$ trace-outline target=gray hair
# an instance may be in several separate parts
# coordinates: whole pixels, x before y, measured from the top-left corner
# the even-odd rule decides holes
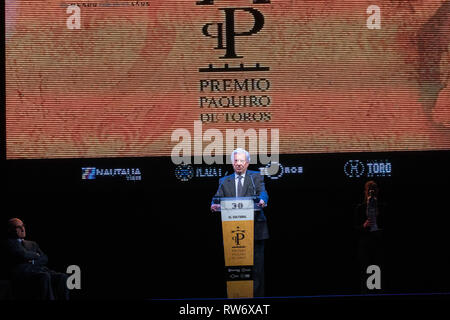
[[[250,164],[250,153],[244,149],[240,148],[236,148],[231,154],[231,163],[234,163],[234,158],[235,154],[244,154],[246,155],[246,159]]]

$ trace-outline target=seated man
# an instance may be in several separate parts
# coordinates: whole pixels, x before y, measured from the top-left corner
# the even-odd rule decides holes
[[[28,293],[34,290],[29,290],[36,288],[36,298],[43,300],[52,300],[59,299],[68,300],[69,296],[67,285],[67,281],[68,275],[64,273],[59,273],[49,269],[46,265],[48,262],[48,258],[40,248],[36,242],[23,239],[26,235],[25,227],[22,221],[17,218],[13,218],[8,221],[8,238],[6,244],[7,261],[15,287],[20,290],[23,288]]]

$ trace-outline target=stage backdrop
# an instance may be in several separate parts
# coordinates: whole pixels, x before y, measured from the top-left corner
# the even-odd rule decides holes
[[[441,150],[450,148],[449,78],[450,2],[441,0],[414,1],[386,0],[372,1],[350,0],[341,1],[269,0],[168,0],[128,1],[122,0],[46,1],[6,0],[6,127],[8,159],[45,158],[142,157],[168,156],[176,143],[171,141],[173,131],[181,127],[193,132],[194,120],[202,121],[203,129],[217,128],[225,134],[225,129],[279,129],[280,153],[309,153],[377,151]]]

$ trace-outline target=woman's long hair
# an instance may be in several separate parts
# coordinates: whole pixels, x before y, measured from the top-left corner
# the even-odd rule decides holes
[[[377,184],[375,181],[371,180],[365,183],[364,192],[364,200],[366,204],[369,196],[369,191],[372,190],[374,191],[374,195],[377,199],[378,197],[379,189]]]

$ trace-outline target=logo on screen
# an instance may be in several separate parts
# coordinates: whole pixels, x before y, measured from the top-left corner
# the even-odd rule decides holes
[[[214,50],[224,50],[224,54],[218,58],[222,59],[240,59],[245,57],[238,53],[238,39],[246,39],[245,44],[252,45],[248,38],[257,34],[263,29],[265,21],[264,16],[259,9],[251,7],[218,8],[224,13],[224,20],[219,22],[209,22],[203,25],[202,30],[202,34],[207,38],[214,39],[215,43]],[[222,67],[215,67],[210,63],[208,67],[199,69],[200,72],[220,72],[259,71],[269,71],[270,67],[262,66],[259,62],[251,66],[246,66],[242,63],[238,66],[230,66],[226,64]],[[242,16],[242,14],[247,14],[252,20],[252,26],[244,30],[237,31],[237,26],[241,21],[237,18]],[[214,5],[214,0],[205,0],[203,1],[197,1],[196,5]],[[254,0],[252,4],[270,4],[270,0]]]
[[[276,162],[272,162],[263,167],[259,168],[261,175],[264,175],[268,177],[272,180],[276,180],[280,179],[284,175],[294,175],[298,176],[303,174],[303,166],[284,166],[280,163]]]
[[[114,178],[123,179],[129,181],[138,181],[142,180],[141,172],[139,168],[107,168],[87,167],[83,167],[82,170],[82,177],[81,175],[82,180],[93,180],[99,178],[99,179],[104,178]]]
[[[348,160],[344,166],[344,171],[347,176],[351,178],[357,178],[362,177],[365,171],[365,167],[363,163],[361,161],[357,160]]]
[[[387,160],[369,160],[365,161],[357,160],[348,160],[344,166],[344,172],[347,177],[352,178],[357,178],[366,177],[370,178],[375,177],[390,177],[392,173],[392,163]]]
[[[92,180],[96,178],[96,168],[94,167],[85,167],[83,168],[82,169],[82,180]]]
[[[199,166],[195,168],[195,177],[198,178],[211,178],[222,177],[228,175],[228,171],[223,172],[222,168],[221,167],[211,166]]]
[[[194,175],[194,170],[192,166],[191,165],[183,164],[179,164],[175,169],[175,177],[181,181],[185,182],[191,179]]]

